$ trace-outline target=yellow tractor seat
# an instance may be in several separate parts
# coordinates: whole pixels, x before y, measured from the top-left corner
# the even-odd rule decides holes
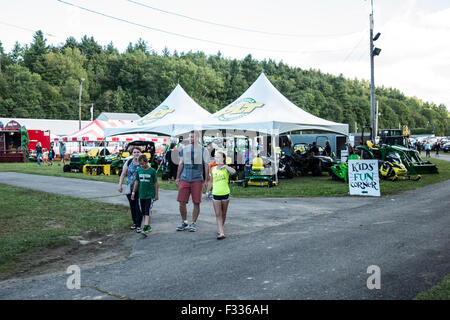
[[[149,162],[151,159],[151,153],[147,152],[144,152],[143,155],[146,155]]]
[[[98,155],[99,151],[99,148],[95,147],[93,148],[88,152],[86,153],[90,156],[88,157],[94,158]]]
[[[252,162],[252,170],[255,171],[261,171],[265,169],[265,167],[264,169],[263,159],[259,157],[255,157]]]
[[[375,148],[372,142],[373,141],[367,140],[366,143],[369,148],[373,150],[378,150],[378,148]]]

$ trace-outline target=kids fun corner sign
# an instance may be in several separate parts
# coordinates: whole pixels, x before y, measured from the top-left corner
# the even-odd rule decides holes
[[[380,189],[379,175],[378,164],[378,160],[349,160],[348,163],[349,187],[350,191],[350,195],[371,196],[381,196]]]

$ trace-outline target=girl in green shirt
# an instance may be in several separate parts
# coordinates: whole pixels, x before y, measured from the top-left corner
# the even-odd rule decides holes
[[[212,186],[213,206],[215,211],[218,230],[218,234],[217,239],[221,240],[225,238],[223,228],[225,221],[229,203],[230,189],[228,183],[230,174],[235,174],[236,170],[226,165],[226,155],[222,152],[215,152],[215,159],[217,166],[213,167],[209,177],[205,196],[207,201],[209,198],[208,194]]]

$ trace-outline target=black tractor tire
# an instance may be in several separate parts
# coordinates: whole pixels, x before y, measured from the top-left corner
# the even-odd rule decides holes
[[[269,188],[273,187],[273,182],[272,181],[268,181],[268,186]]]
[[[315,165],[312,171],[313,176],[321,176],[322,172],[322,164],[319,160]]]
[[[245,180],[243,183],[243,187],[246,188],[248,187],[248,180]]]
[[[291,167],[287,167],[286,170],[286,176],[288,179],[292,179],[294,177],[294,173],[293,172],[290,168]]]
[[[63,166],[63,172],[70,172],[71,170],[71,166],[67,164]]]

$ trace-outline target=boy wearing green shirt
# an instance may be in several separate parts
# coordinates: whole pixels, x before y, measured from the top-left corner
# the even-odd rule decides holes
[[[131,197],[132,200],[134,200],[135,194],[139,189],[139,197],[141,208],[142,213],[144,217],[144,227],[141,233],[146,237],[151,230],[150,222],[151,212],[154,201],[158,200],[159,185],[158,183],[156,170],[151,167],[147,158],[146,155],[140,155],[138,161],[140,166],[136,173],[136,180]]]

